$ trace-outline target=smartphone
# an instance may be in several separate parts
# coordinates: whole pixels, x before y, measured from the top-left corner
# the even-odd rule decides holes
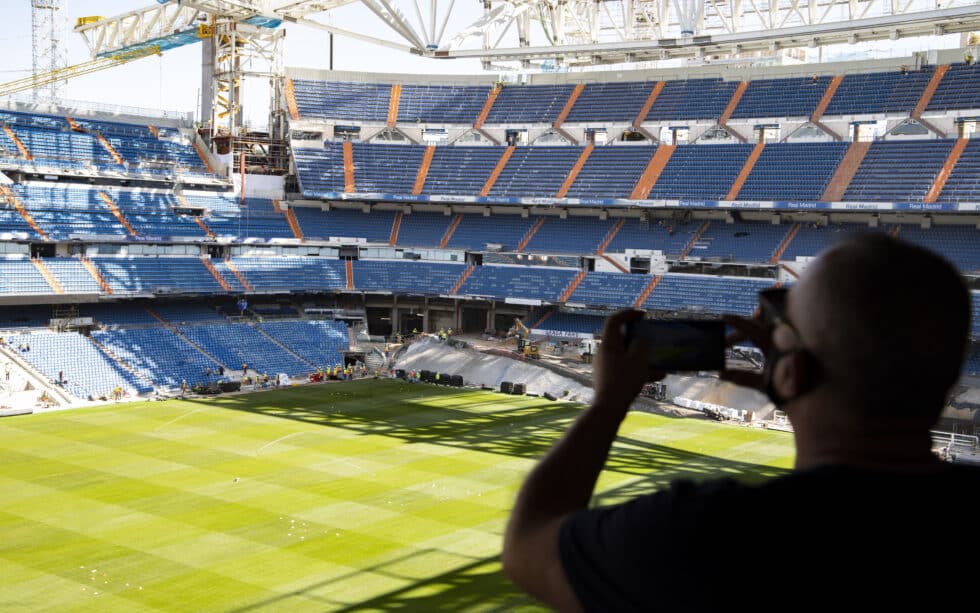
[[[625,338],[628,346],[634,339],[643,339],[649,346],[647,361],[651,368],[662,371],[707,371],[723,369],[725,357],[725,323],[719,320],[640,320],[626,324]]]

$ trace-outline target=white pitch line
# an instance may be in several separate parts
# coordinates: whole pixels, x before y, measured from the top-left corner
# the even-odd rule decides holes
[[[155,431],[159,430],[176,422],[184,418],[199,412],[206,410],[203,408],[199,408],[181,415],[157,427]]]
[[[338,458],[334,460],[321,465],[323,466],[327,466],[339,463],[342,463],[355,468],[362,471],[362,467],[344,458]]]
[[[266,444],[259,448],[255,453],[257,455],[262,451],[267,448],[277,443],[295,436],[308,433],[304,431],[300,431],[285,435]]]

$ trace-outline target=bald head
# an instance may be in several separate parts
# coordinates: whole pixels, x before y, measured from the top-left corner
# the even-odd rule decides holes
[[[970,316],[969,293],[960,275],[947,261],[927,250],[880,233],[866,234],[842,242],[823,253],[789,294],[790,318],[798,329],[805,345],[815,354],[825,372],[824,382],[864,414],[886,417],[891,416],[935,420],[942,409],[946,395],[959,376],[966,347]]]

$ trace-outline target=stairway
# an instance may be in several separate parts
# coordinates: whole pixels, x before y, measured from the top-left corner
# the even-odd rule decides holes
[[[343,144],[344,174],[345,180],[345,193],[354,193],[356,189],[355,180],[355,169],[353,155],[353,144],[349,141],[345,141]]]
[[[222,367],[227,372],[235,372],[231,368],[206,351],[179,330],[178,327],[170,323],[150,307],[144,307],[145,311],[160,322],[165,327],[177,336],[183,341]]]
[[[122,359],[111,350],[91,336],[85,336],[98,350],[117,363],[121,367],[152,387],[157,385],[148,377],[131,365]]]
[[[539,216],[535,223],[526,233],[519,243],[516,249],[517,252],[522,252],[526,247],[529,242],[533,239],[534,235],[538,232],[545,222],[546,218],[543,216]]]
[[[95,265],[88,258],[84,256],[80,258],[82,265],[86,268],[93,278],[99,285],[102,292],[108,295],[114,294],[111,287],[105,280]]]
[[[837,202],[842,199],[859,168],[871,145],[871,142],[860,142],[856,141],[851,144],[821,196],[821,202]]]
[[[558,302],[567,302],[568,300],[587,275],[586,271],[580,271],[572,280],[569,285],[561,295],[559,298]]]
[[[287,346],[274,337],[269,334],[255,323],[251,323],[250,326],[260,334],[264,336],[270,341],[295,358],[303,363],[307,364],[313,370],[320,367],[293,351]]]
[[[212,239],[215,238],[213,231],[207,226],[204,220],[200,217],[195,217],[194,219],[197,224],[208,237]]]
[[[647,115],[665,86],[667,81],[657,81],[653,87],[644,104],[632,122],[632,128],[635,130],[640,128]]]
[[[64,294],[65,292],[60,283],[43,262],[40,258],[30,258],[33,264],[51,288],[55,294]]]
[[[684,259],[690,252],[710,225],[710,221],[704,221],[688,242],[682,251],[679,259]]]
[[[287,222],[294,237],[300,241],[304,241],[304,235],[292,207],[290,207],[285,209],[285,215]]]
[[[389,105],[386,124],[388,128],[393,128],[396,126],[400,101],[400,97],[402,86],[399,84],[392,84],[389,99]]]
[[[0,199],[12,205],[14,209],[18,212],[29,226],[44,240],[50,239],[46,232],[42,230],[21,202],[14,192],[4,185],[0,184]]]
[[[488,195],[503,169],[514,152],[515,148],[514,146],[508,146],[503,152],[502,154],[480,192],[480,196],[485,197]]]
[[[625,218],[620,218],[607,234],[603,241],[596,250],[596,255],[602,255],[614,239],[615,237],[623,226],[625,222]]]
[[[396,246],[401,223],[403,216],[403,211],[397,211],[393,221],[392,228],[389,237],[389,246]]]
[[[748,158],[746,160],[740,172],[726,196],[724,200],[731,201],[736,200],[740,191],[762,153],[765,146],[765,143],[757,143],[754,147]]]
[[[354,290],[355,288],[352,260],[345,260],[346,278],[346,290]]]
[[[246,291],[252,291],[252,287],[244,276],[233,264],[230,258],[226,258],[224,261],[226,266],[233,274],[237,278],[239,282]]]
[[[633,190],[629,198],[636,200],[645,199],[655,185],[674,152],[677,147],[674,145],[659,145]]]
[[[95,134],[97,139],[118,165],[124,165],[124,160],[107,139],[100,133],[96,132]]]
[[[21,141],[13,129],[4,122],[3,129],[4,131],[13,142],[18,149],[24,159],[28,161],[32,161],[33,157],[26,145]]]
[[[801,223],[794,223],[789,230],[771,257],[769,261],[772,265],[778,263],[780,259],[792,241],[799,232],[801,228]]]
[[[662,276],[654,276],[646,286],[634,302],[633,307],[634,308],[640,309],[651,294],[662,278]]]
[[[99,196],[107,206],[112,214],[129,233],[130,235],[137,238],[138,234],[132,227],[126,219],[118,207],[106,192],[100,190]]]
[[[969,139],[961,138],[956,141],[942,167],[923,200],[926,203],[933,203],[937,201],[951,174],[965,149]]]
[[[843,75],[837,75],[832,78],[820,101],[810,117],[810,122],[816,124],[819,122],[840,85],[843,79]]]
[[[475,269],[475,265],[469,265],[454,285],[452,289],[450,290],[449,295],[456,295],[459,290]]]
[[[200,260],[223,289],[227,292],[232,293],[233,289],[228,283],[220,274],[207,256],[201,256]]]
[[[284,89],[284,93],[289,114],[291,119],[295,120],[299,120],[300,116],[295,95],[295,90],[293,80],[287,77],[285,80]]]
[[[919,119],[928,106],[939,85],[949,68],[949,65],[944,64],[936,67],[929,82],[923,91],[916,105],[910,115],[913,119]]]
[[[492,107],[502,88],[499,86],[495,85],[491,90],[481,110],[481,111],[473,125],[474,129],[481,129],[483,124],[491,111]]]
[[[734,111],[737,107],[749,84],[749,81],[741,81],[737,87],[718,121],[719,125],[726,125]]]
[[[581,94],[585,87],[585,83],[577,83],[574,87],[570,95],[558,116],[553,124],[553,128],[559,129],[569,114],[578,98]]]
[[[412,192],[413,195],[419,195],[422,193],[427,176],[435,151],[435,146],[431,145],[426,147],[415,181]]]
[[[581,170],[590,156],[594,149],[594,145],[590,144],[585,147],[567,176],[559,190],[556,194],[556,198],[564,198],[573,184]]]
[[[457,214],[453,219],[449,227],[443,236],[440,242],[440,248],[445,249],[462,220],[462,214]]]

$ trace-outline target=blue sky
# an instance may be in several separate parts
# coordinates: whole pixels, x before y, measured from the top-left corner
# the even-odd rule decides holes
[[[70,80],[65,88],[65,96],[70,99],[97,101],[129,106],[188,111],[197,109],[200,83],[201,45],[192,45],[165,52],[164,56],[144,58],[127,65]],[[338,36],[335,40],[335,69],[374,72],[462,74],[481,73],[480,63],[474,60],[432,60]],[[16,25],[0,37],[0,54],[8,59],[0,73],[0,80],[5,81],[29,75],[31,67],[31,12],[28,0],[7,0],[4,4],[6,21]],[[154,0],[67,0],[67,43],[69,65],[91,59],[82,38],[71,30],[78,17],[93,15],[115,15],[152,5]],[[328,67],[327,33],[302,26],[286,25],[286,66]],[[907,54],[916,49],[957,46],[957,36],[948,36],[941,39],[932,38],[900,41],[885,41],[871,45],[844,46],[824,52],[823,61]],[[358,3],[313,18],[347,29],[389,39],[398,38],[375,15]],[[246,115],[256,127],[264,123],[266,111],[265,84],[246,84]],[[456,31],[480,16],[481,8],[477,0],[459,0],[455,3],[454,18],[447,27],[447,32]]]

